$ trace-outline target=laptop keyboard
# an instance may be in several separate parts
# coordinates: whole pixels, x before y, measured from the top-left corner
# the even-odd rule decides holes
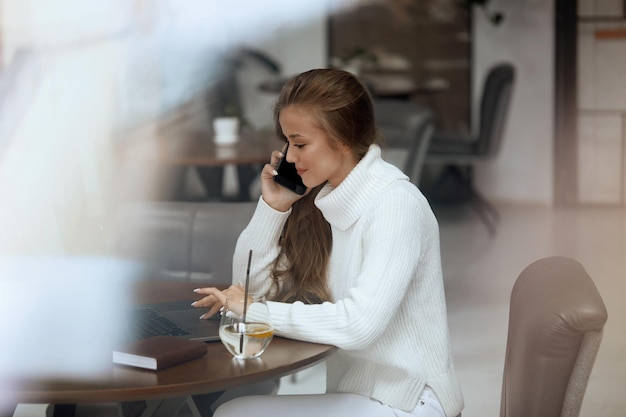
[[[129,335],[132,339],[143,339],[155,336],[163,335],[174,336],[182,336],[190,334],[189,331],[179,326],[156,311],[148,307],[142,307],[129,310],[127,323]]]

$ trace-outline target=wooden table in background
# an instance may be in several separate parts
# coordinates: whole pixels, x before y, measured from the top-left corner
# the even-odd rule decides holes
[[[219,167],[229,164],[244,165],[265,163],[269,161],[271,151],[281,148],[281,142],[273,135],[269,133],[243,129],[240,133],[240,137],[238,141],[232,144],[224,145],[214,145],[212,132],[192,132],[182,133],[172,138],[165,136],[158,139],[158,146],[157,161],[164,164],[209,167]]]
[[[212,131],[196,131],[169,133],[161,133],[158,138],[144,140],[139,151],[136,147],[131,151],[138,154],[140,159],[135,159],[135,163],[142,163],[146,162],[155,163],[166,169],[170,190],[164,193],[174,199],[184,199],[180,192],[184,181],[186,170],[191,167],[195,169],[207,193],[209,199],[224,200],[222,192],[224,167],[230,164],[236,166],[237,170],[239,193],[235,200],[250,201],[249,187],[252,182],[264,164],[269,162],[272,151],[282,147],[282,143],[273,133],[244,129],[240,133],[240,138],[236,143],[227,145],[214,145]]]

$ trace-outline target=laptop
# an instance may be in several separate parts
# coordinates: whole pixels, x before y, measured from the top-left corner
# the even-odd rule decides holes
[[[203,320],[199,318],[207,309],[193,308],[188,301],[161,302],[135,306],[128,309],[125,313],[125,320],[129,340],[138,340],[154,336],[167,335],[186,339],[204,341],[212,341],[219,340],[220,313],[216,314],[208,320]]]

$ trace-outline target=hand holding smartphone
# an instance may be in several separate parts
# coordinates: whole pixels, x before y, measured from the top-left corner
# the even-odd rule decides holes
[[[286,159],[287,152],[289,147],[288,144],[283,155],[285,155],[278,163],[276,170],[278,174],[273,177],[274,181],[278,184],[290,190],[299,195],[303,195],[307,191],[307,187],[303,183],[301,178],[298,174],[294,163],[289,163]]]

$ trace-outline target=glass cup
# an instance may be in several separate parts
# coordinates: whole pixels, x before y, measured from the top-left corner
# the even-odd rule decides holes
[[[222,313],[219,332],[220,339],[227,349],[235,358],[246,359],[259,357],[265,350],[273,338],[273,328],[270,319],[265,297],[261,295],[249,295],[248,300],[245,317],[244,321],[244,301],[242,297],[235,299],[228,297]]]

